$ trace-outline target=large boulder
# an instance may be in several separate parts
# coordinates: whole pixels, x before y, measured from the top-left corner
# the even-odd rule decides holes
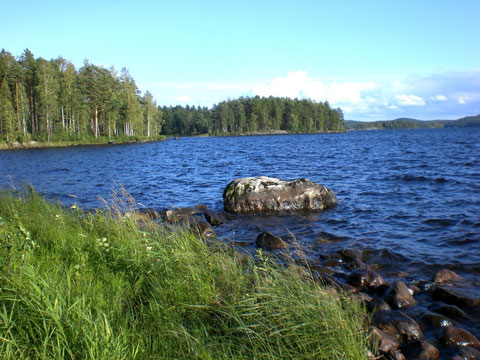
[[[336,197],[333,191],[323,186],[306,179],[301,179],[290,181],[283,181],[277,178],[263,177],[250,177],[237,179],[228,184],[223,193],[224,207],[226,211],[243,214],[256,213],[286,212],[308,210],[320,210],[328,208],[335,205],[337,201]]]

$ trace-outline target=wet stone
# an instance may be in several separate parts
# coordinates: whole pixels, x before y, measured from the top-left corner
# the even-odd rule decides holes
[[[192,207],[186,207],[188,208],[169,209],[163,210],[162,217],[165,222],[172,223],[177,223],[188,222],[191,217],[197,215],[201,215],[202,211],[196,208]]]
[[[451,326],[449,326],[444,328],[439,337],[439,341],[444,345],[449,346],[460,346],[460,345],[472,347],[480,349],[480,342],[474,335],[467,331],[463,329]]]
[[[323,266],[330,267],[336,267],[340,265],[340,261],[337,259],[330,259],[323,262]]]
[[[463,278],[454,272],[446,269],[444,269],[440,271],[434,276],[433,281],[438,284],[440,283],[461,281],[464,279]]]
[[[365,288],[376,287],[386,284],[385,280],[377,273],[370,269],[366,269],[362,268],[363,269],[356,269],[350,273],[347,279],[347,283],[360,289]]]
[[[421,316],[419,320],[423,323],[428,324],[434,327],[435,328],[440,328],[448,326],[452,326],[454,325],[453,321],[446,317],[442,315],[430,312],[427,312]]]
[[[370,327],[370,336],[369,338],[372,346],[377,349],[382,354],[394,354],[398,349],[400,345],[397,339],[396,339],[391,335],[386,332],[381,330],[376,327]]]
[[[369,302],[367,303],[366,307],[368,312],[372,313],[384,310],[388,311],[391,310],[391,307],[383,300],[379,298],[374,298]]]
[[[416,300],[413,298],[412,294],[409,289],[403,281],[397,281],[387,292],[385,296],[386,302],[393,308],[397,309],[402,308],[407,306],[411,306],[416,304]]]
[[[428,308],[431,310],[448,317],[455,318],[467,319],[468,317],[466,313],[461,309],[458,307],[454,305],[447,304],[440,302],[435,302]]]
[[[418,323],[413,319],[404,313],[400,311],[396,310],[390,311],[382,311],[376,312],[373,316],[374,322],[379,329],[383,330],[392,334],[397,334],[400,340],[406,342],[414,340],[418,340],[423,338],[423,334]]]
[[[272,234],[268,232],[262,232],[257,236],[256,241],[256,245],[259,247],[269,249],[288,249],[288,245],[283,239]]]
[[[201,237],[208,238],[213,238],[216,236],[215,232],[209,223],[205,222],[207,221],[199,220],[201,221],[194,221],[194,222],[191,226],[192,230],[197,231]]]
[[[359,250],[353,249],[342,249],[338,251],[338,253],[348,269],[365,268],[368,266],[362,262],[361,253]]]
[[[451,304],[458,306],[467,307],[475,307],[480,306],[480,294],[479,290],[474,288],[463,285],[458,286],[449,284],[444,284],[435,286],[432,292],[432,298],[435,300],[439,300]]]
[[[422,340],[418,340],[408,344],[403,350],[408,360],[435,360],[439,358],[440,354],[439,350],[432,344],[430,342]]]
[[[203,210],[203,214],[206,220],[210,225],[215,226],[221,225],[225,221],[222,217],[221,215],[206,207]]]
[[[471,347],[465,346],[459,346],[459,354],[458,354],[461,358],[463,360],[480,360],[480,351]]]

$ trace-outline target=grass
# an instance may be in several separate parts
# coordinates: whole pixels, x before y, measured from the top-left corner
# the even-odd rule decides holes
[[[365,312],[357,303],[348,300],[331,289],[322,287],[312,281],[309,272],[296,266],[278,267],[260,252],[257,260],[241,261],[232,248],[215,242],[208,244],[189,232],[123,216],[116,206],[88,214],[75,207],[70,209],[49,202],[34,192],[28,190],[22,194],[4,191],[0,195],[0,353],[3,359],[332,359],[366,359],[367,339],[361,325]]]

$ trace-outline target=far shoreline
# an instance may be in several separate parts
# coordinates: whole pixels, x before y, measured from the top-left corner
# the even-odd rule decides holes
[[[277,136],[286,135],[307,135],[326,134],[345,133],[349,131],[346,129],[344,130],[313,132],[289,132],[285,130],[278,130],[270,132],[229,133],[221,134],[214,133],[212,134],[185,135],[169,135],[171,136],[162,135],[158,138],[152,139],[132,139],[124,140],[104,139],[108,141],[97,142],[79,141],[60,141],[44,142],[30,141],[21,143],[16,141],[12,142],[0,142],[0,150],[44,149],[49,148],[62,148],[71,147],[121,145],[130,144],[137,144],[157,142],[174,140],[178,140],[181,138],[197,138],[220,137],[235,137],[258,136],[266,136],[273,135]]]

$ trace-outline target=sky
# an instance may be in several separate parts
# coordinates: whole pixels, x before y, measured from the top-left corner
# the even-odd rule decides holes
[[[119,70],[126,67],[142,92],[151,91],[159,105],[181,105],[212,106],[220,101],[246,96],[277,96],[325,101],[343,110],[346,119],[363,120],[382,120],[406,117],[421,119],[451,119],[480,114],[480,0],[391,0],[313,1],[307,0],[177,1],[107,1],[0,0],[0,47],[19,57],[27,47],[38,57],[49,59],[61,56],[80,68],[85,59],[96,65]]]

